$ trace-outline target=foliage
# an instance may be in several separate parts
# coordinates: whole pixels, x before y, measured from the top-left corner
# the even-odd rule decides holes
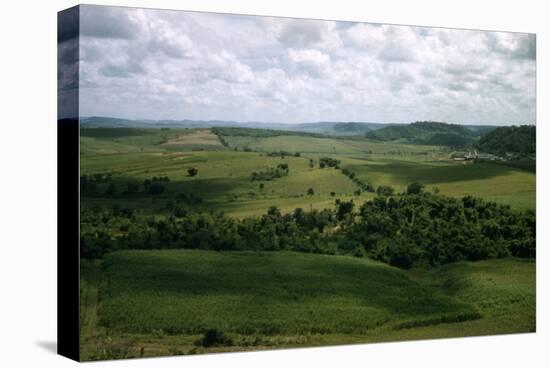
[[[475,136],[474,132],[461,125],[442,123],[443,122],[421,121],[405,125],[393,125],[372,131],[366,133],[366,137],[370,139],[382,141],[400,141],[418,144],[425,144],[446,146],[459,147],[467,146],[471,144]]]
[[[198,173],[198,169],[195,168],[195,167],[191,167],[187,169],[187,172],[190,177],[193,177],[197,175]]]
[[[200,346],[206,347],[221,346],[229,346],[233,345],[232,339],[226,336],[221,330],[215,329],[209,329],[205,331],[203,337],[196,343]]]
[[[252,172],[251,177],[251,181],[269,181],[280,178],[289,174],[289,169],[288,164],[280,164],[275,168],[269,168],[265,170],[256,172]]]
[[[418,182],[413,182],[407,186],[407,191],[406,189],[407,194],[418,194],[422,193],[424,189],[424,185]]]
[[[536,151],[536,126],[523,125],[519,126],[500,127],[489,132],[480,139],[476,145],[479,150],[501,156],[505,156],[508,154],[512,154],[518,157],[527,157],[535,155]]]
[[[136,220],[130,210],[83,210],[81,217],[81,255],[85,258],[99,258],[105,253],[121,249],[191,248],[221,250],[289,250],[330,254],[363,254],[396,266],[406,268],[417,265],[433,266],[464,260],[476,260],[514,256],[532,258],[536,256],[535,235],[536,219],[533,211],[519,212],[504,206],[469,196],[459,199],[422,192],[417,185],[410,184],[406,194],[388,197],[380,195],[362,205],[356,216],[353,202],[336,200],[335,209],[311,210],[307,212],[298,207],[292,214],[282,214],[279,208],[272,206],[263,216],[240,219],[228,217],[222,213],[198,211],[176,205],[172,207],[172,215],[165,219],[159,219],[154,217]],[[308,195],[315,194],[312,187]]]
[[[319,167],[321,168],[330,167],[339,168],[340,160],[335,159],[328,157],[323,157],[319,159]]]

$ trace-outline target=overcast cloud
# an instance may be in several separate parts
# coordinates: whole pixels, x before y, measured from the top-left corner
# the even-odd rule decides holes
[[[530,34],[475,31],[309,20],[91,6],[81,6],[80,73],[80,112],[82,116],[109,116],[125,118],[219,120],[276,122],[357,121],[406,123],[418,120],[433,120],[461,123],[508,124],[535,123],[535,36]]]

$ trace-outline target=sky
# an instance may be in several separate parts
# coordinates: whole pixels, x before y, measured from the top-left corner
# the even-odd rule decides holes
[[[80,6],[80,116],[105,116],[134,119],[215,120],[296,123],[323,121],[401,123],[426,120],[468,124],[534,124],[536,116],[536,55],[535,34],[496,32],[332,21],[93,6]]]

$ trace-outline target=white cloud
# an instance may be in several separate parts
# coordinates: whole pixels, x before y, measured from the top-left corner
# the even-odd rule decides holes
[[[83,36],[80,43],[80,101],[82,115],[106,115],[133,118],[211,119],[298,122],[326,120],[345,121],[408,122],[420,119],[429,119],[471,123],[522,123],[535,121],[535,39],[533,35],[354,23],[139,9],[83,6]]]
[[[330,72],[331,65],[330,56],[317,50],[311,49],[298,50],[290,49],[288,51],[288,56],[291,63],[295,65],[298,69],[300,71],[308,73],[313,76],[318,77],[327,76]]]

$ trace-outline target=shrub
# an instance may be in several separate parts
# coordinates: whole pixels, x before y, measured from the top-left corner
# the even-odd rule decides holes
[[[394,189],[390,186],[379,186],[376,191],[377,195],[382,196],[387,196],[385,197],[392,196],[394,193]]]
[[[415,182],[413,182],[407,186],[406,193],[409,194],[419,194],[423,192],[424,188],[424,187],[421,183]]]
[[[202,338],[198,340],[196,344],[200,346],[206,347],[221,346],[229,346],[233,345],[232,339],[226,336],[221,330],[215,329],[209,329],[205,331],[205,332]]]
[[[191,167],[187,169],[187,172],[190,177],[193,177],[197,175],[198,173],[198,169],[194,168],[195,167]]]

